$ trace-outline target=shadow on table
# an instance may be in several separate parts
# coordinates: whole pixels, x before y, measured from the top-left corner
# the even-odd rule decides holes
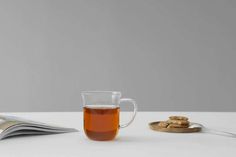
[[[130,142],[130,143],[134,142],[137,143],[141,143],[146,142],[146,141],[155,143],[158,142],[162,141],[161,138],[155,137],[138,136],[137,136],[121,136],[117,137],[114,141],[115,142],[119,142],[123,143],[123,142],[125,143]]]
[[[46,133],[48,134],[29,134],[15,135],[2,139],[4,141],[10,140],[13,139],[19,139],[24,138],[25,140],[28,136],[29,138],[32,137],[46,136],[55,135],[57,134],[52,134]]]
[[[169,134],[171,133],[164,133],[159,135],[161,136],[153,136],[155,137],[149,136],[122,136],[122,135],[117,137],[114,141],[117,142],[125,142],[123,143],[131,142],[140,143],[138,142],[142,143],[147,141],[150,142],[155,143],[160,142],[164,143],[162,142],[170,142],[174,139],[172,138],[179,138],[178,136],[184,137],[185,138],[192,137],[193,134],[195,135],[199,135],[204,133],[199,132],[199,133],[189,133],[185,134],[175,133],[175,134],[173,133]],[[168,137],[168,139],[166,135],[170,135]],[[163,136],[164,135],[166,136]]]

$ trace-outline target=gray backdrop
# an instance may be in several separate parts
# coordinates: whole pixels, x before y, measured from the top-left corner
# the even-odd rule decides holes
[[[229,0],[118,0],[22,0],[0,0],[0,112],[7,111],[81,111],[81,103],[80,92],[84,90],[113,90],[122,91],[124,97],[130,97],[135,99],[139,105],[139,110],[148,111],[236,111],[236,29],[236,1]]]

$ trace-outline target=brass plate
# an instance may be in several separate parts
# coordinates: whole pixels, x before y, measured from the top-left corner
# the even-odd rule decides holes
[[[158,126],[158,123],[161,121],[156,121],[158,122],[153,122],[149,123],[150,130],[151,129],[155,131],[165,132],[174,133],[190,133],[199,132],[201,131],[201,127],[185,128],[163,128]]]

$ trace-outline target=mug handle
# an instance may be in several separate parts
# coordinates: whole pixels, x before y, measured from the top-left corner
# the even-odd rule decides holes
[[[129,103],[133,104],[134,109],[133,114],[131,119],[128,123],[120,125],[119,128],[124,128],[128,126],[133,122],[137,112],[137,106],[134,100],[129,98],[122,98],[121,100],[120,98],[120,103],[125,102],[131,102]]]

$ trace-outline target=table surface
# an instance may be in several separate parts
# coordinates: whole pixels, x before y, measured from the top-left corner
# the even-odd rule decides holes
[[[55,124],[66,127],[73,127],[79,129],[79,132],[51,135],[31,136],[11,138],[0,141],[0,156],[9,157],[35,157],[39,156],[48,157],[84,157],[89,156],[104,157],[133,156],[138,157],[140,156],[155,155],[167,157],[179,156],[186,157],[212,156],[217,157],[228,156],[226,157],[235,156],[236,152],[236,138],[225,137],[207,133],[190,133],[186,134],[176,133],[168,133],[156,132],[149,129],[148,124],[149,122],[167,119],[169,115],[184,115],[189,117],[191,121],[202,123],[204,125],[214,129],[230,131],[236,133],[236,112],[165,112],[139,112],[134,122],[128,127],[120,130],[116,140],[105,142],[94,141],[87,139],[83,131],[83,117],[81,112],[37,112],[35,113],[2,113],[2,115],[12,115],[21,117],[52,124]],[[121,112],[121,122],[125,122],[131,117],[131,113],[127,112]]]

